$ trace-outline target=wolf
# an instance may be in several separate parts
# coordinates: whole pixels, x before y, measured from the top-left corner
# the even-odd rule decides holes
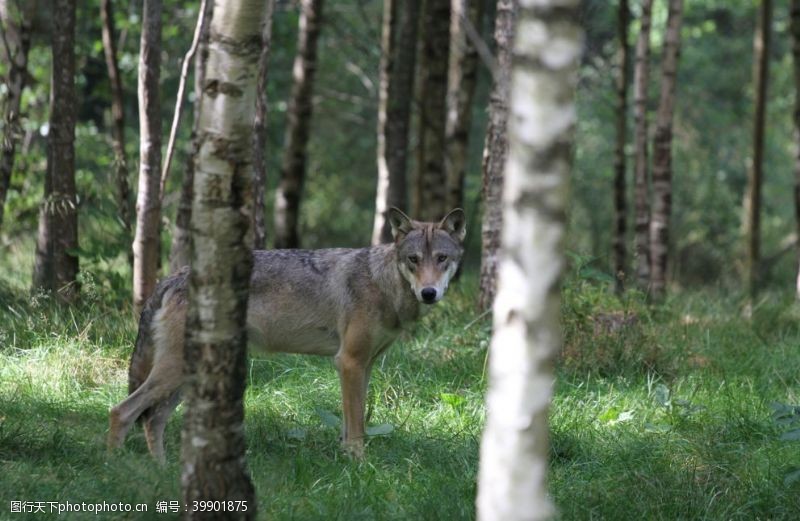
[[[283,352],[332,356],[340,378],[343,417],[341,439],[343,448],[354,457],[361,458],[364,453],[366,393],[373,364],[405,328],[416,320],[425,306],[434,304],[441,300],[460,265],[466,229],[465,213],[457,207],[437,223],[414,221],[396,207],[387,212],[394,239],[392,243],[357,249],[286,250],[254,251],[247,315],[248,342],[251,353]],[[159,283],[141,312],[138,333],[129,368],[129,396],[110,410],[108,449],[120,448],[134,421],[142,420],[149,451],[160,462],[165,462],[164,431],[168,420],[180,401],[181,388],[184,383],[183,358],[189,268],[185,267]]]

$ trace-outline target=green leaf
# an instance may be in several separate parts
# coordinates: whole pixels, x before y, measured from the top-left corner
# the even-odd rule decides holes
[[[338,416],[327,410],[320,408],[315,408],[315,411],[319,416],[323,424],[328,427],[337,428],[341,426],[341,421]]]
[[[603,422],[609,422],[617,420],[620,414],[620,410],[615,407],[611,407],[599,415],[598,419]]]
[[[449,405],[454,408],[458,408],[464,404],[465,398],[457,394],[449,393],[441,393],[440,397],[443,402]]]
[[[377,425],[366,427],[366,434],[369,436],[384,436],[389,434],[394,431],[394,427],[392,424],[385,423]]]
[[[780,440],[785,441],[796,441],[800,440],[800,429],[796,429],[784,433],[781,435]]]

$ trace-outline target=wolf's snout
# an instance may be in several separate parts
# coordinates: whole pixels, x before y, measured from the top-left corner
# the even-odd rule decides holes
[[[422,289],[420,293],[424,303],[431,304],[437,301],[436,300],[437,292],[435,288],[431,287],[427,287]]]

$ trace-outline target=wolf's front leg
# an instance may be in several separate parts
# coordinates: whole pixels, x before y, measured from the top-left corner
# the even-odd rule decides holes
[[[342,444],[344,449],[355,458],[360,459],[364,456],[364,440],[365,432],[364,423],[365,413],[367,368],[365,363],[352,356],[343,353],[336,356],[336,363],[340,378],[342,396],[343,414]]]

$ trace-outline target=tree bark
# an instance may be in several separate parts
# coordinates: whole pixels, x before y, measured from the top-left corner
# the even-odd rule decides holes
[[[630,56],[628,38],[630,15],[628,0],[619,0],[617,25],[619,46],[618,51],[618,64],[619,68],[616,80],[617,105],[616,110],[616,139],[614,168],[615,172],[614,190],[615,222],[614,236],[612,247],[614,255],[615,288],[618,294],[623,291],[627,270],[627,210],[626,181],[626,163],[625,148],[627,140],[627,111]]]
[[[635,144],[634,173],[635,248],[636,280],[640,289],[647,289],[650,284],[650,266],[649,233],[650,205],[648,135],[648,94],[650,63],[650,40],[652,0],[642,0],[640,29],[636,46],[634,81],[634,140]]]
[[[75,182],[75,159],[74,144],[77,107],[75,81],[75,34],[76,0],[55,0],[53,4],[52,53],[52,71],[48,144],[48,157],[45,184],[44,199],[41,206],[33,278],[34,288],[57,292],[61,299],[69,302],[77,298],[78,288],[76,280],[79,264],[76,251],[78,247],[78,229],[77,202]]]
[[[182,483],[184,504],[192,505],[194,501],[220,501],[228,507],[225,511],[189,511],[188,519],[254,519],[256,506],[253,487],[246,469],[243,396],[246,382],[246,315],[252,255],[247,238],[251,221],[248,212],[252,203],[252,118],[256,95],[256,81],[266,3],[262,0],[227,0],[216,4],[211,24],[209,50],[198,128],[199,150],[193,187],[191,267],[189,278],[189,306],[186,331],[185,374],[189,376],[186,387],[186,411],[182,439]]]
[[[451,0],[450,50],[447,95],[447,115],[445,133],[445,174],[447,190],[445,209],[464,207],[464,183],[468,151],[469,135],[472,119],[472,103],[477,79],[478,61],[477,50],[468,37],[465,25],[469,24],[479,30],[483,15],[485,0]]]
[[[415,73],[419,0],[384,0],[378,117],[377,144],[377,160],[378,178],[375,217],[372,236],[372,245],[392,242],[391,229],[387,215],[391,206],[407,211],[407,159],[412,95]]]
[[[137,223],[133,246],[134,258],[133,289],[134,313],[138,314],[154,288],[159,267],[159,244],[161,208],[160,204],[161,140],[162,131],[160,95],[159,91],[162,17],[162,0],[144,0],[140,46],[138,82],[139,122],[140,134],[140,162],[137,201],[136,205]]]
[[[445,132],[447,113],[447,82],[448,76],[451,0],[425,0],[423,4],[422,21],[423,27],[419,74],[421,78],[421,83],[419,103],[420,109],[416,173],[415,180],[415,213],[422,221],[437,221],[443,217],[446,212],[446,180],[444,167],[445,153]]]
[[[293,68],[294,81],[287,116],[287,129],[279,183],[276,195],[275,210],[275,248],[296,248],[300,245],[298,225],[300,201],[305,178],[307,146],[312,112],[312,93],[316,68],[317,48],[323,5],[323,0],[302,0],[297,51]]]
[[[791,0],[790,13],[790,27],[792,38],[792,44],[793,64],[795,91],[795,104],[793,117],[795,130],[795,145],[794,170],[795,178],[794,199],[798,240],[797,253],[798,271],[796,279],[796,295],[800,300],[800,0]]]
[[[202,94],[205,75],[205,67],[208,56],[208,46],[210,26],[215,2],[208,0],[206,4],[197,52],[194,59],[194,91],[193,122],[191,136],[192,149],[187,159],[181,185],[181,190],[172,237],[170,253],[170,272],[174,273],[190,263],[190,250],[189,252],[191,210],[193,195],[193,188],[195,164],[200,145],[197,135],[199,121],[200,107],[203,98]]]
[[[102,39],[111,92],[112,134],[112,143],[114,155],[115,175],[117,186],[117,201],[119,218],[127,235],[127,240],[130,240],[132,210],[130,186],[128,178],[129,174],[128,165],[125,153],[125,135],[124,92],[117,58],[116,39],[113,6],[112,0],[101,0]]]
[[[656,124],[653,147],[653,202],[650,222],[651,288],[652,295],[656,298],[662,298],[665,292],[669,247],[669,226],[671,210],[672,182],[672,127],[674,112],[677,71],[680,49],[680,35],[683,0],[670,0],[664,48],[664,55],[662,65],[661,92],[656,118]]]
[[[3,222],[5,203],[10,184],[14,164],[17,142],[22,132],[20,125],[21,97],[26,84],[28,58],[31,42],[31,24],[36,5],[36,1],[16,2],[9,0],[0,0],[0,21],[5,29],[5,41],[2,51],[8,65],[7,80],[6,84],[7,90],[2,141],[2,155],[0,155],[0,227]]]
[[[274,0],[266,0],[266,9],[261,36],[261,50],[258,63],[257,92],[255,104],[255,117],[253,125],[253,177],[254,193],[253,216],[254,249],[264,249],[266,245],[265,203],[266,175],[265,153],[267,140],[267,89],[268,69],[271,47],[272,20],[274,8]]]
[[[746,247],[745,254],[745,277],[748,294],[754,297],[759,285],[761,198],[763,179],[763,169],[765,126],[768,83],[770,42],[772,15],[772,0],[761,0],[754,40],[754,52],[753,75],[755,96],[754,105],[753,138],[753,157],[748,172],[748,181],[744,204],[744,234]]]
[[[507,127],[509,104],[512,51],[517,4],[517,0],[498,0],[495,21],[495,30],[494,35],[496,44],[497,64],[496,74],[489,102],[489,114],[483,158],[482,179],[483,218],[482,225],[482,254],[481,258],[479,306],[482,310],[490,309],[496,293],[498,257],[500,246],[500,236],[503,225],[503,210],[502,206],[503,174],[508,153]]]
[[[521,0],[518,16],[512,72],[509,127],[509,151],[503,193],[504,228],[502,234],[502,259],[499,269],[499,288],[494,307],[494,331],[490,348],[486,427],[482,437],[478,483],[477,514],[480,521],[548,520],[554,512],[546,487],[549,449],[547,417],[553,383],[553,361],[561,343],[560,316],[560,282],[564,266],[563,244],[566,225],[567,187],[572,158],[572,147],[576,113],[574,101],[578,63],[582,48],[582,32],[578,24],[580,0]]]

